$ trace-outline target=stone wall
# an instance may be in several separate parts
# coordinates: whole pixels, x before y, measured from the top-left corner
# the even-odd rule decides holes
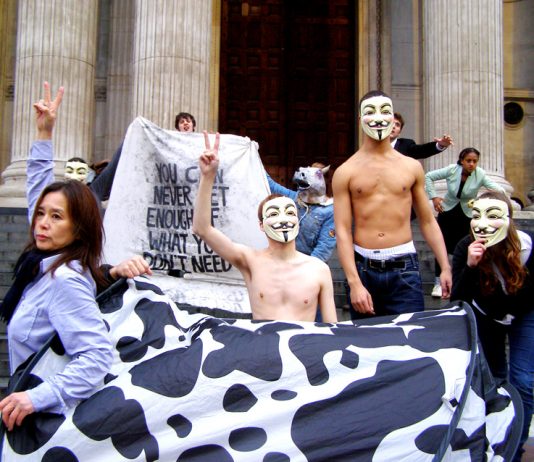
[[[12,283],[12,279],[14,266],[28,239],[28,229],[27,210],[20,208],[0,208],[0,299],[2,299]],[[7,347],[6,327],[4,323],[0,322],[0,396],[7,385],[9,374]]]

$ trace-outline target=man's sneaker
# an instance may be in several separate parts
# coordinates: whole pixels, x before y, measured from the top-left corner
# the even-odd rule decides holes
[[[437,298],[441,298],[442,296],[442,292],[441,285],[439,284],[435,284],[432,290],[431,295],[433,297]]]

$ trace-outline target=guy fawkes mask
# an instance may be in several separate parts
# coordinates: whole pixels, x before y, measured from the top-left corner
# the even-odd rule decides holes
[[[297,207],[292,199],[285,197],[277,197],[268,201],[264,204],[262,209],[263,223],[264,230],[267,236],[276,241],[286,243],[295,239],[298,234],[299,227]]]
[[[390,98],[383,96],[375,96],[367,99],[362,102],[360,110],[360,118],[363,131],[370,137],[378,141],[389,139],[393,127],[394,115],[392,102]]]
[[[505,239],[508,233],[509,221],[508,207],[506,202],[497,199],[485,198],[476,200],[473,204],[473,210],[472,214],[471,227],[473,234],[476,239],[481,239],[485,240],[485,248],[489,247],[498,243]]]

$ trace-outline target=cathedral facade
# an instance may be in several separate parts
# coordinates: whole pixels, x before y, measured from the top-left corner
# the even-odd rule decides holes
[[[357,149],[359,142],[358,99],[369,90],[380,89],[391,95],[395,110],[403,114],[406,124],[402,135],[424,143],[447,132],[454,137],[454,147],[424,162],[426,171],[455,162],[462,147],[473,146],[481,151],[480,165],[511,194],[529,205],[528,193],[534,186],[534,32],[528,25],[534,14],[534,0],[305,0],[4,0],[0,23],[3,39],[0,45],[0,168],[2,172],[0,207],[25,207],[25,160],[34,135],[32,103],[40,98],[44,79],[50,82],[53,92],[62,84],[66,90],[55,133],[56,174],[60,177],[65,160],[73,156],[84,157],[89,163],[111,157],[135,117],[142,116],[171,131],[176,113],[186,111],[196,115],[197,128],[246,136],[258,141],[263,164],[272,175],[285,184],[296,167],[319,161],[337,166]]]

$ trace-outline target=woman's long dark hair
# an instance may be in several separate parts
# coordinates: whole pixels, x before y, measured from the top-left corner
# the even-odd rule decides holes
[[[521,262],[521,243],[514,223],[512,219],[513,213],[513,208],[510,201],[505,194],[498,191],[489,191],[480,195],[478,199],[486,198],[499,200],[505,202],[507,205],[509,217],[509,226],[508,233],[505,239],[495,245],[488,248],[485,252],[479,264],[481,290],[484,295],[488,295],[492,293],[499,284],[493,265],[497,267],[501,274],[505,282],[506,291],[510,294],[515,294],[523,285],[528,272],[526,268]]]
[[[30,228],[30,241],[24,251],[28,251],[37,249],[34,233],[36,218],[36,213],[46,195],[53,192],[60,192],[65,196],[67,204],[67,212],[73,224],[74,241],[62,250],[59,257],[50,268],[52,274],[61,265],[78,259],[84,270],[89,269],[98,286],[106,285],[106,280],[99,265],[102,253],[104,232],[101,216],[95,199],[89,188],[81,182],[74,180],[53,182],[43,190],[35,206]]]

